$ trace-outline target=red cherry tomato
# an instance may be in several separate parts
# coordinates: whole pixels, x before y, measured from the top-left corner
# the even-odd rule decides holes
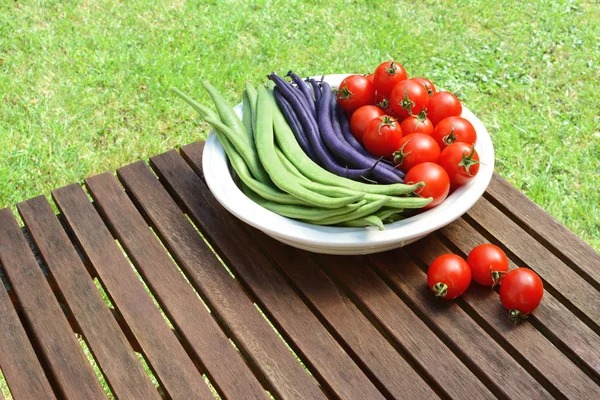
[[[407,74],[403,66],[393,61],[389,61],[381,64],[377,67],[374,73],[374,82],[376,90],[383,95],[388,95],[397,83],[407,79]]]
[[[515,321],[525,318],[535,310],[539,305],[542,299],[544,293],[543,284],[539,276],[533,271],[527,268],[517,268],[506,274],[500,287],[500,299],[504,307],[509,310],[509,317]]]
[[[414,80],[409,79],[398,83],[393,89],[389,96],[392,108],[401,118],[405,118],[411,115],[419,114],[422,110],[428,106],[429,98],[427,91],[424,86]]]
[[[368,73],[370,74],[366,74],[365,77],[370,80],[370,81],[374,83],[374,74],[372,73]]]
[[[355,110],[364,105],[373,105],[375,102],[375,89],[374,85],[367,77],[360,75],[351,75],[344,79],[340,84],[337,94],[337,100],[340,105],[346,112],[351,113]]]
[[[471,270],[465,260],[454,254],[444,254],[435,259],[428,269],[427,278],[430,289],[434,292],[436,296],[446,299],[454,299],[463,294],[469,286],[471,279]]]
[[[392,117],[386,115],[377,117],[368,123],[363,136],[363,143],[366,149],[372,154],[377,157],[392,158],[393,153],[400,148],[400,141],[402,137],[402,132],[399,123]]]
[[[394,152],[394,162],[399,169],[406,172],[419,163],[429,162],[437,163],[440,155],[440,151],[439,147],[435,141],[431,136],[419,133],[404,135],[400,142],[400,149]]]
[[[458,185],[464,185],[475,177],[479,170],[480,163],[478,154],[473,145],[462,142],[455,142],[441,151],[438,164],[445,169],[448,174],[451,183]]]
[[[509,262],[505,253],[498,247],[492,244],[482,244],[472,249],[468,256],[467,261],[471,269],[473,280],[479,284],[486,286],[494,286],[502,282],[504,275],[508,272],[509,266]]]
[[[428,93],[429,96],[434,95],[432,94],[436,93],[436,89],[432,82],[429,80],[425,78],[419,77],[415,77],[417,78],[412,78],[420,83],[427,89]]]
[[[452,116],[460,116],[462,112],[462,106],[459,99],[453,93],[441,91],[443,92],[437,92],[430,96],[427,108],[428,117],[435,127],[439,122],[445,118]]]
[[[438,164],[431,162],[427,162],[418,164],[411,168],[407,173],[404,180],[405,184],[413,184],[423,182],[425,185],[414,192],[424,198],[431,197],[433,200],[423,209],[430,209],[440,204],[448,195],[450,188],[450,181],[447,172]]]
[[[362,143],[365,130],[370,121],[377,117],[385,115],[383,110],[376,106],[372,105],[366,105],[357,109],[352,115],[350,120],[350,124],[351,130],[353,134],[360,143]]]
[[[461,117],[453,116],[441,120],[435,127],[432,136],[438,143],[442,150],[449,145],[455,142],[465,142],[469,144],[476,144],[477,134],[474,127],[469,121]]]
[[[423,110],[417,115],[412,115],[408,117],[401,122],[401,126],[404,135],[415,133],[422,133],[427,135],[431,135],[434,130],[433,125],[429,119],[427,118],[425,110]]]

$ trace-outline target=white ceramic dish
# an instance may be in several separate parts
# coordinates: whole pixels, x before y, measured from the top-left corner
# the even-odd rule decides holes
[[[278,240],[295,247],[318,253],[351,255],[381,252],[406,245],[448,224],[458,218],[470,209],[485,191],[491,179],[494,168],[494,150],[490,136],[481,122],[473,113],[463,106],[462,116],[471,122],[477,131],[478,139],[475,147],[480,157],[481,164],[479,172],[473,180],[455,190],[443,203],[436,207],[404,220],[385,225],[385,230],[380,231],[376,228],[358,228],[319,226],[305,223],[281,216],[260,206],[245,196],[235,183],[229,167],[226,154],[215,134],[211,132],[206,142],[203,155],[203,171],[208,186],[218,201],[230,212],[240,219]],[[331,85],[336,87],[347,74],[325,75],[325,80]],[[241,105],[237,105],[236,112],[241,116]]]

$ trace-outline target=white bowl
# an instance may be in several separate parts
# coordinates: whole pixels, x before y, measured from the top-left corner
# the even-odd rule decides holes
[[[406,245],[452,222],[470,209],[485,191],[491,179],[494,168],[494,150],[490,136],[481,122],[473,113],[463,106],[462,116],[472,123],[477,133],[477,142],[475,146],[481,161],[479,172],[473,180],[457,189],[438,206],[406,219],[385,225],[385,230],[381,231],[373,227],[358,228],[344,227],[320,226],[305,223],[281,216],[258,205],[243,194],[234,181],[224,149],[212,131],[209,135],[203,152],[203,171],[208,186],[218,201],[230,212],[240,219],[279,241],[298,248],[318,253],[351,255],[381,252]],[[347,74],[325,75],[325,81],[336,88]],[[241,105],[237,105],[236,111],[241,117]]]

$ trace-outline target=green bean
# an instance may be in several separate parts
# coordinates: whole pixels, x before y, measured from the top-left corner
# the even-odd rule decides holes
[[[341,207],[337,209],[328,209],[294,205],[285,205],[266,200],[254,192],[247,185],[242,185],[242,191],[253,201],[263,207],[278,214],[286,217],[308,221],[319,220],[325,218],[342,215],[353,211],[366,203],[366,201],[364,200]]]
[[[193,108],[200,114],[203,119],[209,117],[218,119],[218,114],[209,108],[199,103],[178,89],[171,86],[171,90],[177,94]]]
[[[216,128],[215,132],[226,152],[233,168],[235,170],[241,181],[262,197],[266,199],[280,204],[297,205],[309,205],[309,203],[289,194],[283,192],[276,188],[258,181],[253,177],[246,164],[233,145],[226,136],[217,129]]]
[[[244,125],[247,134],[252,141],[253,139],[252,113],[249,97],[247,91],[244,91],[243,95],[242,110],[242,121]]]
[[[243,159],[255,178],[259,181],[266,184],[270,184],[271,181],[269,176],[261,163],[256,151],[247,146],[240,136],[235,134],[232,129],[228,127],[219,121],[212,118],[207,118],[206,122],[210,124],[213,128],[218,129],[225,135],[234,146]]]
[[[380,219],[383,221],[396,215],[397,214],[401,214],[403,210],[401,209],[391,209],[386,206],[374,214],[375,215]]]
[[[383,198],[373,202],[366,203],[366,204],[351,212],[340,216],[331,217],[309,222],[318,225],[333,225],[352,220],[365,217],[370,215],[376,212],[389,201],[389,198]]]
[[[314,162],[306,155],[297,142],[290,128],[278,107],[277,107],[274,99],[270,99],[274,105],[275,103],[273,119],[275,127],[275,135],[280,146],[283,152],[286,156],[298,169],[301,173],[313,181],[328,185],[336,186],[355,190],[360,192],[389,195],[398,195],[411,193],[424,184],[420,183],[415,185],[395,184],[389,184],[383,185],[362,183],[338,176],[327,171]]]
[[[288,171],[302,180],[308,180],[308,178],[307,178],[300,173],[297,169],[285,156],[281,150],[277,147],[275,148],[278,157],[283,165]],[[320,193],[326,195],[328,195],[325,193]],[[349,194],[352,195],[356,193],[354,193]]]
[[[357,227],[372,226],[376,227],[380,230],[384,230],[385,228],[381,219],[375,215],[371,215],[369,216],[352,220],[343,222],[339,224],[340,226],[353,227]]]
[[[257,97],[257,92],[254,86],[248,82],[246,82],[245,87],[246,89],[246,93],[248,97],[250,108],[250,116],[252,124],[252,136],[254,137],[256,129],[256,121],[254,117],[255,113]]]
[[[203,85],[211,97],[223,124],[229,127],[236,133],[248,139],[249,135],[245,132],[246,128],[233,109],[218,90],[207,81],[203,81]]]
[[[274,183],[282,190],[289,193],[317,206],[330,209],[334,208],[338,208],[356,201],[363,197],[361,194],[354,196],[335,198],[325,196],[307,189],[299,184],[299,178],[287,171],[277,156],[275,150],[275,146],[273,132],[273,118],[274,104],[271,99],[267,90],[263,85],[258,88],[257,111],[257,128],[255,138],[259,158]]]

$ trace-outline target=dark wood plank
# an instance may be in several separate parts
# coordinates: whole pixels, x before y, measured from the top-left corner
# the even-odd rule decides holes
[[[306,361],[313,365],[313,372],[319,376],[322,384],[330,386],[332,391],[342,398],[367,398],[374,399],[381,395],[360,369],[327,331],[310,310],[278,272],[273,267],[261,251],[256,248],[250,238],[237,222],[215,199],[208,188],[180,156],[177,152],[173,151],[151,158],[152,165],[163,182],[184,206],[184,208],[217,249],[234,272],[260,300],[261,309],[272,316],[281,332],[285,332],[292,343],[296,345],[304,355]]]
[[[481,286],[473,285],[461,298],[471,315],[477,318],[479,323],[499,341],[518,356],[521,364],[529,364],[555,386],[562,396],[570,398],[600,398],[600,387],[557,348],[528,321],[515,325],[507,316],[506,311],[498,300],[497,293]],[[451,252],[437,237],[430,235],[409,246],[409,252],[420,259],[425,265],[429,265],[439,255]]]
[[[187,399],[198,398],[209,399],[213,397],[207,385],[179,342],[164,320],[107,228],[79,184],[74,184],[56,190],[52,192],[55,201],[65,218],[86,257],[96,270],[99,278],[132,331],[163,387],[173,399]]]
[[[480,226],[496,238],[502,245],[539,274],[542,279],[576,307],[600,328],[600,292],[593,287],[574,271],[566,265],[551,252],[495,207],[486,198],[481,198],[468,213],[469,217],[473,218]]]
[[[357,302],[375,318],[412,358],[414,363],[418,364],[438,385],[449,397],[459,399],[482,399],[495,397],[488,389],[430,329],[385,283],[368,265],[368,260],[361,256],[340,256],[318,255],[319,264],[347,288],[353,295],[353,300]]]
[[[147,375],[108,307],[104,301],[44,195],[32,199],[17,205],[18,210],[36,245],[45,264],[51,273],[89,347],[113,392],[119,399],[160,399],[160,396]]]
[[[508,215],[524,229],[547,247],[563,261],[572,268],[584,273],[596,284],[596,288],[600,288],[600,254],[571,231],[551,216],[525,195],[497,174],[494,174],[486,192],[486,198]]]
[[[8,387],[15,399],[23,399],[32,400],[56,398],[49,383],[45,373],[38,359],[8,294],[1,282],[0,283],[0,365]],[[0,259],[2,258],[3,248],[0,246]]]
[[[176,328],[189,344],[207,372],[213,385],[227,398],[263,399],[267,397],[265,392],[247,365],[197,296],[193,289],[180,272],[124,191],[113,174],[107,173],[86,179],[86,185],[100,213],[107,221],[113,232],[124,248]]]
[[[454,302],[449,302],[437,299],[432,294],[426,284],[427,276],[402,250],[368,256],[389,284],[407,300],[433,325],[445,342],[459,349],[469,361],[487,377],[486,386],[494,386],[505,398],[518,399],[530,399],[555,398],[500,346],[462,309]]]
[[[51,368],[50,372],[62,397],[73,399],[101,399],[106,397],[69,324],[46,280],[17,222],[9,209],[2,209],[0,213],[0,260],[22,307],[26,319],[38,343],[46,364]]]
[[[327,323],[357,360],[362,363],[385,394],[395,398],[437,398],[436,394],[414,369],[352,302],[317,265],[307,252],[286,245],[271,238],[254,228],[246,226],[250,234],[270,257],[294,284],[321,317]]]
[[[600,334],[595,332],[578,318],[562,304],[550,292],[545,292],[543,300],[538,308],[530,318],[536,325],[549,334],[565,348],[579,358],[578,363],[586,364],[588,368],[600,381]],[[459,219],[439,231],[446,238],[466,256],[471,249],[480,244],[490,242],[478,232],[463,219]],[[518,266],[511,260],[509,260],[511,270]]]

